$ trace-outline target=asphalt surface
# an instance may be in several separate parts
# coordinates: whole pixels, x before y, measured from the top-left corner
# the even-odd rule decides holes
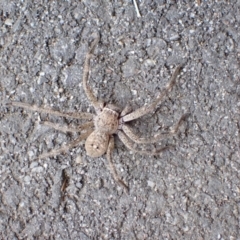
[[[239,138],[240,114],[240,1],[181,1],[147,0],[137,1],[141,17],[137,17],[137,13],[132,1],[29,1],[2,1],[0,3],[0,191],[0,239],[173,239],[240,239],[240,155]],[[77,134],[64,134],[39,123],[46,120],[65,125],[76,125],[82,122],[16,108],[9,105],[10,101],[19,101],[40,106],[48,106],[61,111],[95,112],[83,91],[82,82],[83,63],[90,43],[97,31],[101,38],[92,58],[90,84],[98,98],[123,108],[129,101],[134,109],[151,102],[168,82],[176,66],[184,64],[183,70],[172,91],[153,113],[130,123],[141,136],[149,136],[170,129],[185,112],[190,113],[177,135],[159,142],[155,146],[176,145],[156,157],[130,152],[116,136],[113,160],[119,175],[129,186],[129,195],[125,194],[122,188],[115,182],[108,169],[105,156],[95,159],[88,157],[82,145],[64,154],[39,160],[38,156],[71,141]]]

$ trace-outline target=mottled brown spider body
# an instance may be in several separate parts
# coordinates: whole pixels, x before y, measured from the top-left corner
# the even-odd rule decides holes
[[[85,148],[88,156],[93,157],[99,157],[106,153],[108,147],[110,136],[111,135],[117,132],[117,131],[119,127],[119,118],[120,114],[115,110],[119,110],[117,107],[111,104],[109,104],[101,110],[99,112],[94,118],[94,125],[95,129],[89,136],[86,140],[85,144]]]
[[[90,134],[86,140],[85,144],[85,148],[88,156],[95,158],[95,157],[99,157],[106,153],[108,147],[110,135],[108,133],[104,132],[97,131],[95,130]]]
[[[115,111],[116,110],[109,108],[113,105],[109,105],[111,106],[104,107],[102,111],[96,116],[95,115],[94,122],[95,130],[97,131],[104,132],[110,134],[114,134],[118,130],[119,122],[119,113]]]
[[[11,102],[13,106],[21,107],[29,110],[36,111],[63,117],[67,117],[81,119],[88,121],[77,128],[73,128],[68,126],[60,126],[51,122],[45,121],[43,124],[64,132],[81,132],[81,135],[76,139],[58,149],[54,149],[48,153],[41,154],[38,158],[42,158],[54,156],[62,152],[66,152],[71,148],[78,146],[82,141],[86,139],[85,146],[86,151],[89,156],[94,158],[99,157],[106,153],[111,173],[116,181],[128,192],[128,186],[120,179],[112,162],[112,154],[114,147],[114,141],[113,134],[117,135],[126,147],[133,151],[141,154],[156,155],[169,148],[168,146],[160,148],[153,147],[152,151],[143,150],[139,149],[135,144],[148,144],[156,142],[164,138],[172,137],[178,130],[182,122],[188,114],[182,116],[176,125],[174,125],[171,131],[163,133],[159,133],[150,138],[139,137],[127,123],[144,115],[154,112],[156,108],[166,94],[171,91],[176,81],[178,75],[182,66],[178,66],[174,72],[169,82],[160,94],[149,104],[133,111],[128,105],[121,111],[117,106],[110,104],[104,104],[95,97],[91,89],[87,83],[89,77],[90,59],[99,40],[99,36],[98,35],[91,45],[88,53],[87,53],[83,71],[83,87],[88,99],[95,109],[96,115],[89,113],[63,113],[50,109],[43,108],[25,103],[19,102]]]

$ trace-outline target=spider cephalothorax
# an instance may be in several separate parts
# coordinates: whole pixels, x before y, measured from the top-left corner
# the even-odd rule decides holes
[[[149,138],[139,137],[127,123],[144,115],[153,112],[166,94],[171,91],[172,88],[180,71],[181,67],[179,65],[174,72],[169,82],[163,90],[156,98],[153,102],[136,110],[132,111],[128,104],[122,111],[117,106],[110,104],[104,104],[95,97],[91,89],[87,83],[89,75],[90,63],[90,58],[99,40],[99,36],[93,41],[87,54],[83,71],[83,87],[88,99],[95,109],[96,115],[89,113],[63,113],[50,109],[42,108],[19,102],[12,102],[12,106],[22,107],[33,111],[37,111],[63,117],[67,117],[87,120],[88,122],[77,128],[66,127],[60,127],[57,125],[47,121],[43,124],[64,132],[81,132],[81,135],[76,139],[68,144],[63,146],[59,149],[53,150],[48,153],[43,153],[38,157],[41,158],[50,157],[66,151],[80,144],[86,138],[85,146],[87,154],[91,157],[99,157],[106,153],[111,172],[115,180],[128,192],[128,186],[119,178],[112,162],[112,154],[114,147],[114,141],[113,134],[117,135],[127,148],[137,153],[152,155],[157,155],[168,148],[168,146],[164,147],[158,149],[154,147],[151,151],[142,150],[136,147],[134,143],[141,144],[149,144],[174,135],[178,130],[180,125],[187,115],[188,114],[183,115],[178,122],[172,129],[170,132],[161,133]]]
[[[119,114],[116,110],[112,108],[114,106],[112,105],[107,105],[107,106],[103,108],[103,109],[94,119],[94,124],[96,131],[99,131],[104,132],[110,134],[114,134],[118,130],[119,122]]]

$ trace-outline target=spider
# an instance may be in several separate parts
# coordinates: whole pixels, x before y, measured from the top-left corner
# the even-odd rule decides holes
[[[101,101],[98,101],[88,84],[90,65],[90,59],[98,42],[99,42],[99,34],[90,45],[85,61],[83,71],[83,88],[88,99],[95,109],[96,115],[89,113],[79,113],[67,112],[63,113],[52,109],[29,104],[21,102],[11,102],[11,106],[20,107],[31,111],[35,111],[61,117],[66,117],[78,119],[84,119],[88,121],[77,128],[73,128],[68,126],[60,126],[54,123],[47,121],[41,123],[60,131],[67,132],[81,132],[80,136],[71,142],[57,149],[54,149],[49,152],[41,154],[38,159],[55,156],[70,149],[79,145],[86,139],[85,143],[85,147],[87,155],[93,158],[99,157],[106,153],[107,158],[110,170],[115,181],[121,185],[127,193],[128,191],[128,185],[119,177],[112,161],[112,154],[114,147],[114,139],[113,135],[116,134],[126,147],[132,151],[142,154],[153,155],[157,155],[171,146],[166,146],[158,149],[154,147],[153,151],[142,150],[138,149],[134,144],[150,144],[158,141],[162,139],[170,137],[176,134],[181,124],[188,114],[184,114],[177,123],[173,127],[171,131],[155,135],[155,136],[147,138],[139,137],[127,123],[133,120],[153,112],[166,94],[171,91],[175,83],[182,66],[178,66],[175,70],[169,82],[164,89],[156,98],[153,102],[145,106],[139,108],[133,111],[132,110],[129,104],[122,110],[113,104],[107,104]]]

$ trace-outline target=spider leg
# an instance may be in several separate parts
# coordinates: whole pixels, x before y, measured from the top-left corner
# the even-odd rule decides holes
[[[128,102],[127,104],[123,110],[120,115],[120,117],[122,117],[126,115],[132,111],[132,108]]]
[[[35,105],[31,105],[26,103],[20,102],[11,102],[11,105],[14,106],[19,107],[32,111],[37,111],[37,112],[49,114],[62,117],[66,117],[78,119],[85,119],[92,120],[93,118],[93,114],[89,113],[73,113],[75,112],[62,113],[58,111],[54,110],[50,108],[47,108],[39,107]]]
[[[152,103],[146,106],[141,107],[127,115],[123,117],[123,122],[127,122],[142,117],[142,116],[151,112],[152,112],[161,101],[166,94],[171,91],[176,81],[176,79],[179,74],[182,67],[180,64],[175,70],[169,82],[163,90],[162,93],[160,93]]]
[[[85,130],[86,129],[92,128],[94,126],[93,121],[85,123],[78,127],[70,127],[65,125],[59,124],[54,123],[49,121],[43,121],[39,123],[44,125],[47,126],[48,126],[57,130],[65,133],[70,132],[74,133],[79,132],[81,132]]]
[[[112,154],[114,147],[114,137],[112,136],[111,135],[107,151],[107,157],[109,168],[110,171],[114,179],[117,183],[123,187],[125,192],[128,193],[129,190],[127,185],[120,179],[118,175],[114,165],[112,161]]]
[[[147,138],[141,137],[134,133],[134,132],[131,127],[126,124],[124,124],[122,125],[122,129],[129,139],[130,138],[133,142],[141,144],[144,143],[154,143],[158,141],[163,139],[168,138],[174,135],[178,132],[179,128],[183,122],[189,114],[187,113],[182,116],[175,126],[173,126],[171,131],[167,132],[160,133],[155,135],[155,136]]]
[[[84,133],[81,135],[76,139],[69,143],[64,145],[57,149],[54,149],[49,152],[44,153],[37,157],[39,159],[47,158],[48,157],[52,157],[57,155],[63,152],[65,152],[74,147],[78,146],[82,140],[83,141],[85,139],[91,134],[92,130],[90,130],[85,133]]]
[[[141,150],[137,149],[134,145],[134,142],[133,142],[128,138],[124,132],[120,131],[119,130],[118,135],[120,139],[126,147],[134,152],[141,153],[139,154],[152,155],[158,155],[162,152],[174,146],[171,146],[173,145],[163,147],[159,149],[156,149],[156,147],[153,151]]]
[[[96,97],[95,96],[87,83],[89,77],[90,63],[90,59],[95,48],[100,38],[98,34],[97,36],[93,42],[91,44],[88,52],[86,56],[85,62],[83,70],[83,88],[87,96],[87,97],[91,103],[94,107],[96,111],[96,112],[103,107],[102,106],[101,102],[98,102]]]

